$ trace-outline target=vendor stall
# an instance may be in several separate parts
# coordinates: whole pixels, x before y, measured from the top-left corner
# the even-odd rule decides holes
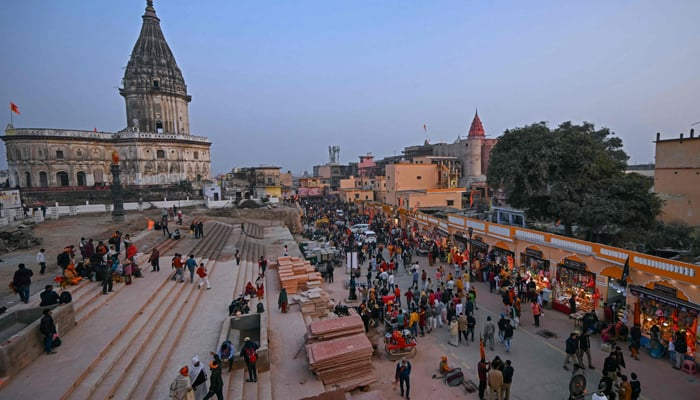
[[[520,268],[520,275],[528,280],[533,279],[536,284],[536,290],[538,293],[544,289],[550,287],[551,282],[550,261],[543,258],[543,253],[539,249],[527,247],[524,253],[520,253],[520,259],[522,264]]]
[[[495,262],[500,265],[506,265],[508,257],[514,258],[515,254],[514,252],[509,250],[503,242],[498,242],[493,246],[490,254]]]
[[[557,266],[556,281],[554,288],[553,308],[561,312],[570,313],[569,300],[574,293],[575,295],[577,310],[587,312],[593,310],[594,305],[595,279],[596,274],[587,270],[586,264],[570,258],[566,258]]]
[[[642,286],[631,285],[629,289],[632,295],[638,298],[635,308],[635,321],[640,322],[643,335],[642,344],[651,350],[656,350],[659,345],[661,349],[661,354],[677,331],[682,331],[686,333],[686,342],[688,346],[688,354],[694,354],[696,350],[696,344],[698,340],[697,324],[700,311],[700,305],[689,302],[680,298],[676,288],[657,283],[653,283],[652,289]]]

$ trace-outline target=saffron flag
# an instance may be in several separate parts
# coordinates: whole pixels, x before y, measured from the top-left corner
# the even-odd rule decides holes
[[[18,107],[15,103],[11,102],[10,103],[10,107],[11,111],[19,115],[21,114]]]
[[[427,132],[427,126],[425,123],[423,126],[424,130],[424,132],[428,133]]]
[[[470,192],[469,203],[469,204],[470,209],[473,205],[473,191]]]
[[[629,276],[629,258],[628,256],[624,265],[622,274],[621,279],[623,286],[626,286],[627,284],[627,279]]]

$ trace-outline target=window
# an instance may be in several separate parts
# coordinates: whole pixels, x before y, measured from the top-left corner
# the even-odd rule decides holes
[[[59,172],[56,174],[56,178],[58,186],[66,187],[69,186],[69,178],[67,173],[65,172]]]
[[[32,187],[32,183],[31,174],[29,172],[25,172],[25,177],[26,185],[24,186],[28,187]]]
[[[156,157],[159,159],[165,159],[165,151],[163,150],[157,150]]]
[[[268,177],[267,179],[267,183],[271,185],[272,183],[273,185],[273,179],[272,177]]]
[[[159,133],[163,133],[163,125],[162,121],[156,121],[156,132]]]
[[[84,172],[81,171],[77,173],[77,182],[78,186],[87,186],[86,175]]]
[[[447,206],[453,206],[454,204],[454,200],[447,200]]]
[[[64,159],[64,155],[62,150],[57,150],[56,153],[56,159]]]
[[[200,159],[199,158],[199,153],[198,151],[194,151],[193,154],[193,158],[196,160]]]
[[[159,81],[157,80],[153,80],[153,88],[158,89],[159,89]]]
[[[47,173],[42,171],[39,174],[40,187],[48,187],[48,175]]]
[[[417,180],[421,180],[423,178],[421,176],[417,176],[416,178]]]
[[[360,195],[359,193],[356,193],[354,196],[355,199],[359,199]]]

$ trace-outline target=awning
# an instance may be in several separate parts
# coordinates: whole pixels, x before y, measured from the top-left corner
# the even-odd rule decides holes
[[[679,309],[683,311],[686,311],[695,316],[697,316],[700,311],[700,305],[663,295],[658,292],[651,290],[645,287],[634,285],[630,285],[629,288],[632,294],[640,298],[653,300]]]

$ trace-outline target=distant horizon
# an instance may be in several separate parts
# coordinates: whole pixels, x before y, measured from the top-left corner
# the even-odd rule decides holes
[[[315,0],[301,4],[281,2],[243,4],[220,1],[196,3],[183,0],[153,2],[164,33],[193,98],[190,109],[191,135],[208,137],[212,144],[212,177],[235,168],[274,165],[298,176],[328,162],[328,146],[340,145],[340,165],[359,161],[360,156],[371,152],[377,160],[401,154],[405,147],[429,143],[450,142],[466,136],[476,108],[489,138],[497,138],[506,130],[548,120],[551,128],[565,121],[594,123],[597,128],[607,127],[622,139],[630,165],[654,163],[654,142],[659,131],[663,140],[687,134],[700,115],[694,105],[700,89],[696,68],[700,55],[691,51],[692,39],[700,36],[700,27],[695,20],[700,3],[687,0],[662,4],[653,1],[572,3],[548,1],[532,4],[447,1],[437,6],[416,1],[335,3]],[[132,48],[140,31],[146,0],[101,3],[72,0],[57,3],[29,0],[6,4],[0,31],[11,42],[1,67],[0,91],[10,114],[9,103],[16,103],[22,114],[13,116],[15,127],[117,132],[126,126],[124,101],[117,91]],[[0,166],[7,168],[5,150],[1,150]]]

